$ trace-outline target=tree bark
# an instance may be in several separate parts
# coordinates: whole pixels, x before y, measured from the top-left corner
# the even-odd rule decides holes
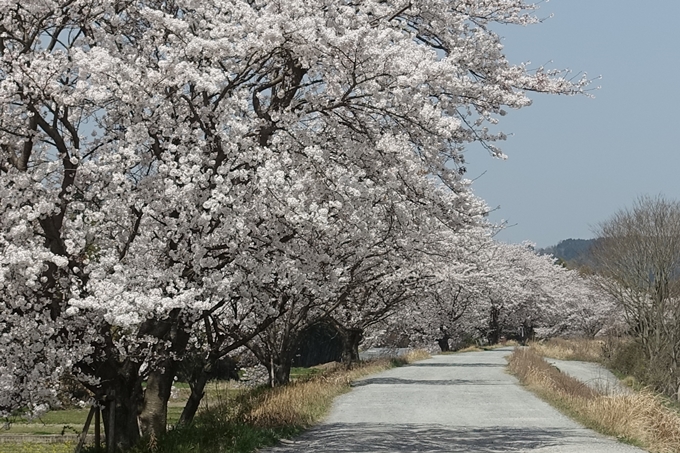
[[[277,357],[271,362],[270,367],[273,363],[273,373],[270,369],[270,379],[274,381],[269,383],[273,386],[278,386],[287,384],[290,380],[290,374],[292,362],[292,354],[282,354],[281,356]]]
[[[444,335],[443,337],[437,340],[437,342],[440,348],[441,352],[446,352],[450,351],[450,347],[449,342],[450,337],[448,335]]]
[[[134,378],[119,377],[112,387],[103,410],[104,426],[110,453],[127,451],[136,445],[140,439],[140,433],[138,421],[138,410],[142,399],[141,384],[134,375]]]
[[[500,339],[500,335],[499,308],[492,306],[490,314],[489,328],[487,339],[490,345],[498,344]]]
[[[205,387],[209,379],[210,371],[203,368],[197,375],[195,379],[190,380],[191,393],[182,411],[178,424],[181,426],[188,426],[193,420],[205,393],[204,392]]]
[[[144,399],[139,417],[140,428],[144,437],[150,439],[157,438],[166,432],[167,422],[167,407],[175,374],[173,365],[161,370],[155,370],[150,373],[146,382],[147,384],[144,393]]]
[[[283,385],[290,381],[290,372],[294,351],[294,346],[296,338],[292,336],[285,336],[277,346],[266,348],[252,342],[248,344],[248,347],[263,365],[267,368],[269,376],[269,385],[273,387]]]
[[[348,329],[339,329],[343,340],[343,347],[342,362],[348,367],[360,360],[359,355],[359,345],[363,339],[363,329],[350,328]]]
[[[148,375],[146,388],[144,392],[144,399],[140,411],[139,421],[143,437],[150,439],[157,439],[167,431],[167,408],[174,380],[177,374],[178,362],[172,355],[184,356],[189,339],[189,334],[184,328],[184,324],[179,318],[179,311],[175,310],[166,320],[149,322],[148,329],[155,337],[162,340],[171,341],[171,345],[168,351],[159,350],[159,353],[165,355],[164,359],[154,365]]]

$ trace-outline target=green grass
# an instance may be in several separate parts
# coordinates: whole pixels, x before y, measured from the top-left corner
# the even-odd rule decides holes
[[[46,424],[72,424],[83,425],[85,422],[90,409],[89,407],[81,409],[70,409],[49,411],[38,419]]]
[[[321,373],[323,371],[319,368],[299,367],[292,367],[290,373],[290,380],[296,380],[301,379],[310,378]]]
[[[70,424],[75,425],[82,425],[84,424],[90,409],[89,408],[77,409],[53,410],[44,414],[39,418],[30,420],[18,417],[10,419],[12,426],[19,425],[66,425]]]
[[[259,448],[274,445],[280,438],[293,436],[301,430],[294,428],[266,428],[256,427],[241,421],[232,420],[226,423],[219,411],[210,414],[202,413],[190,427],[174,429],[170,431],[153,445],[142,445],[134,449],[132,453],[148,453],[152,451],[160,453],[247,453],[255,451]],[[89,453],[95,453],[91,449]]]
[[[71,453],[74,451],[75,445],[71,443],[58,443],[48,444],[28,442],[22,443],[0,443],[0,453]]]
[[[10,419],[11,423],[8,429],[0,430],[0,438],[4,435],[44,435],[79,434],[82,430],[90,408],[80,409],[54,410],[43,414],[40,418],[31,420],[16,418]],[[4,453],[4,449],[7,444],[0,443],[0,453]]]
[[[0,433],[0,438],[4,435],[49,435],[56,434],[54,435],[67,434],[77,434],[81,432],[83,425],[67,425],[19,424],[14,424],[7,430],[2,430]]]
[[[184,404],[180,405],[182,406],[176,406],[172,405],[172,406],[168,405],[167,416],[167,423],[171,425],[176,425],[179,420],[181,414],[184,406]]]

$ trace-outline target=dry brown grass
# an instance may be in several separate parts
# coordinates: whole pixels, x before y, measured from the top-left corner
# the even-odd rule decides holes
[[[349,370],[336,367],[306,379],[302,379],[280,387],[253,394],[247,405],[251,408],[246,415],[248,422],[261,427],[271,427],[292,426],[307,427],[317,422],[326,415],[334,398],[350,389],[351,382],[366,376],[397,366],[431,357],[426,351],[415,350],[397,359],[381,359],[360,364]]]
[[[483,351],[483,349],[476,345],[472,345],[453,351],[449,351],[443,353],[445,354],[461,353],[472,352],[476,352]]]
[[[648,391],[643,391],[625,395],[602,395],[574,379],[560,372],[542,359],[533,349],[518,349],[509,358],[509,368],[524,384],[544,399],[592,429],[648,449],[652,452],[663,453],[680,452],[680,415],[665,406],[662,399]]]
[[[534,349],[539,355],[562,360],[574,360],[596,362],[602,361],[603,357],[603,349],[604,341],[597,339],[574,338],[572,339],[555,338],[542,342],[534,342],[530,343],[530,348]]]
[[[430,353],[424,350],[420,349],[415,349],[417,350],[412,350],[402,357],[408,363],[426,359],[431,358]]]
[[[517,346],[518,342],[514,340],[508,340],[498,343],[489,345],[485,345],[481,346],[474,344],[467,346],[463,348],[442,353],[444,354],[450,354],[472,352],[476,352],[493,350],[499,348],[511,346]]]

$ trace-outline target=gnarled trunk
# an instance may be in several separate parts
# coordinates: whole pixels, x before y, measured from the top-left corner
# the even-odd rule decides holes
[[[490,312],[489,325],[489,329],[487,335],[487,340],[490,345],[499,344],[501,333],[500,314],[500,310],[497,306],[492,306]]]
[[[107,397],[103,410],[104,425],[106,437],[107,451],[112,453],[127,451],[137,444],[140,438],[138,419],[139,406],[142,400],[141,382],[134,376],[126,378],[118,376]]]
[[[167,407],[175,374],[174,367],[170,366],[160,370],[155,370],[150,373],[146,382],[146,388],[144,392],[144,398],[139,417],[140,426],[143,436],[150,439],[156,439],[166,432],[167,420]]]
[[[339,329],[339,331],[343,341],[343,348],[342,361],[348,368],[353,363],[360,361],[359,354],[359,345],[363,339],[363,329],[350,328],[348,329]]]
[[[443,337],[437,340],[437,342],[440,348],[441,352],[446,352],[450,351],[450,346],[449,342],[450,338],[448,335],[444,335]]]
[[[190,335],[185,329],[184,322],[180,319],[180,310],[173,310],[168,319],[161,322],[150,321],[143,327],[156,337],[166,341],[171,341],[170,350],[164,350],[164,346],[160,346],[158,350],[159,356],[165,358],[154,364],[148,375],[146,388],[144,392],[144,398],[139,417],[141,431],[144,438],[155,439],[166,433],[167,423],[167,412],[168,402],[171,395],[172,385],[177,374],[178,362],[172,355],[183,356],[186,350]]]
[[[268,368],[270,377],[270,384],[272,387],[287,384],[290,380],[290,374],[292,362],[292,354],[286,353],[272,359]]]
[[[269,385],[273,387],[286,384],[290,381],[290,373],[294,351],[292,337],[286,337],[277,348],[266,348],[254,343],[250,343],[248,347],[263,365],[268,369]]]

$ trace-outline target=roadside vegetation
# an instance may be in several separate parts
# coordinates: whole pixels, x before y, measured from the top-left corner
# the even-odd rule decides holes
[[[39,443],[27,442],[25,443],[0,443],[0,452],[5,453],[73,453],[76,444],[68,443]]]
[[[617,437],[619,440],[645,448],[654,453],[666,453],[680,451],[680,417],[676,405],[666,398],[647,388],[642,388],[623,394],[604,394],[561,372],[542,358],[542,354],[551,357],[566,360],[585,360],[606,362],[607,342],[592,340],[553,340],[541,344],[535,343],[529,348],[515,350],[509,359],[509,369],[526,386],[543,399],[584,425],[601,433]],[[599,356],[594,354],[599,343],[601,352]]]
[[[136,453],[167,453],[202,452],[239,453],[251,452],[261,447],[274,444],[281,439],[289,438],[321,420],[327,413],[335,397],[348,391],[352,382],[366,376],[391,368],[430,357],[426,351],[416,350],[401,357],[378,359],[360,363],[349,369],[338,363],[316,367],[291,369],[291,383],[281,386],[237,389],[225,382],[216,382],[206,388],[209,393],[200,412],[190,426],[169,430],[164,436],[139,445],[132,451]],[[46,444],[28,442],[24,443],[0,443],[0,453],[52,453],[73,452],[74,443]],[[67,421],[75,427],[81,427],[88,410],[51,411],[42,418],[46,422],[42,429],[56,432],[64,429],[63,421]],[[38,425],[24,425],[26,432],[35,434]],[[85,452],[95,453],[97,449],[90,447]],[[23,426],[17,423],[13,428]]]
[[[572,338],[568,339],[558,338],[554,338],[541,342],[531,342],[530,347],[540,355],[560,360],[572,360],[596,362],[603,362],[603,349],[605,345],[605,341],[600,339],[588,338]]]
[[[634,389],[648,388],[656,393],[662,394],[680,409],[680,403],[676,402],[677,395],[669,395],[663,392],[664,386],[659,384],[667,372],[661,364],[647,364],[644,351],[639,341],[630,336],[609,335],[598,338],[554,338],[544,341],[530,343],[530,348],[542,356],[562,360],[575,360],[601,363],[621,379],[623,383]]]
[[[416,349],[403,357],[379,359],[361,363],[349,369],[339,364],[335,367],[313,368],[308,372],[297,370],[300,377],[286,385],[274,387],[262,387],[226,394],[220,403],[201,412],[190,426],[169,431],[165,436],[135,449],[134,453],[167,453],[202,452],[239,453],[251,452],[258,448],[275,444],[279,440],[291,437],[321,420],[329,411],[334,398],[348,391],[353,381],[372,374],[429,357],[427,352]]]

